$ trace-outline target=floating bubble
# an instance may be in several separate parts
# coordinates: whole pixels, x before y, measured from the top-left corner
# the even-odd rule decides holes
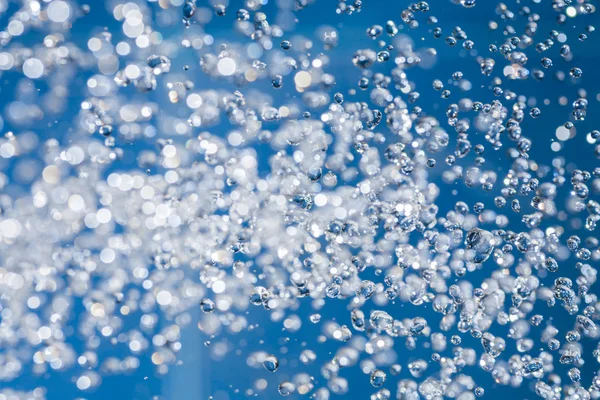
[[[279,362],[278,360],[275,356],[271,355],[265,358],[263,362],[263,365],[266,370],[270,372],[276,372],[279,366]]]

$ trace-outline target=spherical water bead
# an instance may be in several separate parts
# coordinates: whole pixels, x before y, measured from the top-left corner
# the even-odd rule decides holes
[[[588,103],[587,99],[581,98],[576,100],[573,103],[573,110],[572,114],[575,119],[579,121],[585,120]]]
[[[340,294],[341,290],[340,286],[338,284],[334,283],[330,283],[326,288],[326,296],[330,298],[335,298]]]
[[[451,338],[451,343],[455,345],[459,345],[462,341],[460,337],[461,336],[455,335],[454,334]]]
[[[116,141],[114,137],[106,137],[104,141],[105,146],[108,147],[114,147],[116,145]]]
[[[501,196],[498,196],[494,198],[494,202],[495,206],[499,208],[503,208],[506,204],[507,202],[505,198]]]
[[[195,1],[186,1],[183,7],[183,15],[184,19],[189,19],[193,17],[195,13],[196,9],[196,6]]]
[[[272,80],[272,86],[276,89],[278,89],[282,87],[283,85],[283,78],[282,76],[278,74],[279,75],[275,75]]]
[[[98,130],[99,133],[104,136],[109,136],[112,134],[113,128],[111,125],[102,125]]]
[[[252,304],[256,305],[260,305],[266,302],[270,298],[270,294],[268,290],[265,288],[261,286],[256,286],[253,290],[250,296],[250,300]]]
[[[318,181],[322,176],[322,168],[315,166],[311,166],[307,172],[306,171],[306,176],[312,181]]]
[[[370,397],[373,399],[376,400],[390,400],[391,398],[391,393],[387,388],[386,390],[385,388],[380,390]]]
[[[452,119],[453,120],[457,118],[458,116],[458,110],[459,112],[458,104],[450,104],[446,110],[446,115],[447,117]]]
[[[387,160],[391,162],[395,162],[399,161],[402,157],[404,153],[405,145],[401,143],[394,143],[386,148],[384,155]]]
[[[506,346],[505,340],[500,337],[496,337],[490,333],[487,332],[482,335],[481,342],[483,347],[487,354],[488,354],[495,358],[499,356],[504,350]]]
[[[268,355],[263,361],[263,366],[266,370],[270,372],[276,372],[279,366],[279,362],[277,358],[273,355]]]
[[[511,207],[514,212],[518,213],[521,211],[521,207],[520,203],[518,199],[513,199],[511,203]]]
[[[413,377],[418,378],[422,377],[426,371],[429,365],[425,360],[419,359],[408,364],[408,369],[410,373]]]
[[[383,32],[383,27],[379,25],[374,25],[370,27],[369,27],[366,32],[367,36],[374,40],[378,38]]]
[[[525,364],[523,370],[527,373],[532,373],[543,370],[543,364],[540,358],[534,358],[533,359]]]
[[[471,40],[465,40],[463,43],[463,48],[466,50],[472,50],[474,47],[474,42]]]
[[[534,315],[531,319],[531,324],[534,326],[538,326],[543,322],[544,318],[542,315],[536,314],[538,315]]]
[[[427,167],[431,168],[435,167],[436,163],[436,160],[432,158],[428,158],[430,159],[427,159],[426,163]]]
[[[433,81],[433,88],[438,91],[443,89],[444,86],[441,80],[437,79]]]
[[[340,93],[338,92],[334,94],[334,101],[339,104],[342,104],[344,101],[344,96]]]
[[[386,311],[376,310],[371,313],[369,322],[373,328],[380,330],[386,330],[392,327],[393,319]]]
[[[575,78],[579,78],[581,77],[583,73],[581,69],[576,67],[577,68],[572,68],[570,71],[570,75]]]
[[[278,387],[278,392],[283,396],[288,396],[292,394],[296,389],[295,385],[291,382],[287,381],[283,381],[285,382],[280,383]]]
[[[458,81],[462,79],[463,77],[463,73],[460,71],[456,71],[458,72],[454,72],[452,75],[453,80]]]
[[[396,25],[393,21],[390,20],[386,22],[386,24],[385,29],[387,34],[392,37],[396,35],[398,33],[398,29]]]
[[[372,371],[370,375],[370,382],[372,386],[376,387],[380,387],[385,383],[387,376],[385,372],[381,370],[377,369],[373,371]]]
[[[237,12],[236,16],[238,21],[248,21],[250,18],[250,13],[245,9],[239,9]]]
[[[569,378],[570,378],[572,382],[576,383],[580,382],[581,378],[581,374],[579,369],[577,368],[573,368],[568,371]]]
[[[495,240],[493,234],[485,230],[477,228],[472,228],[467,234],[465,240],[465,245],[467,250],[467,257],[469,261],[476,263],[482,263],[487,260],[494,249],[494,244]]]
[[[323,176],[322,180],[323,184],[328,187],[333,187],[337,185],[338,181],[336,174],[331,171],[329,171]]]
[[[406,9],[401,12],[401,17],[404,22],[411,28],[415,28],[419,25],[418,24],[413,13],[408,9]]]
[[[201,310],[205,313],[211,313],[214,311],[215,307],[215,303],[211,300],[207,298],[204,299],[203,298],[200,304]]]
[[[481,339],[482,335],[483,335],[482,331],[481,331],[477,329],[471,329],[469,333],[470,333],[473,338],[477,339]],[[476,289],[474,292],[475,297],[481,298],[484,297],[485,293],[480,289]],[[481,295],[476,295],[478,290],[480,291]]]
[[[476,0],[460,0],[460,4],[464,7],[466,8],[470,8],[475,7],[476,3]]]
[[[484,210],[485,206],[483,203],[479,202],[476,202],[473,207],[473,211],[477,214],[481,214]]]
[[[544,262],[544,265],[549,272],[556,272],[558,269],[559,268],[558,263],[555,259],[551,257],[547,257]]]
[[[278,109],[274,107],[264,107],[262,111],[261,116],[262,120],[266,122],[279,121],[281,118],[281,114],[280,114]]]
[[[477,397],[481,397],[484,396],[485,392],[484,388],[480,387],[476,387],[474,391],[474,393]]]
[[[546,57],[543,57],[541,61],[541,65],[545,68],[551,68],[553,64],[552,60],[550,58]]]
[[[433,34],[435,38],[437,38],[441,37],[442,31],[442,29],[438,27],[436,27],[435,29],[434,27]]]
[[[425,12],[429,11],[430,7],[428,3],[424,1],[419,1],[415,6],[416,11]]]
[[[389,60],[390,59],[390,55],[389,51],[385,50],[377,53],[377,60],[380,62],[385,62]]]
[[[447,156],[445,160],[447,165],[451,166],[455,164],[456,160],[456,158],[454,156],[450,155],[448,156]]]
[[[586,14],[592,13],[595,12],[595,8],[592,4],[588,3],[585,3],[582,7],[582,12]]]
[[[536,46],[536,50],[540,53],[541,53],[548,50],[548,46],[544,43],[538,43]]]
[[[218,4],[214,6],[214,8],[215,14],[218,16],[225,16],[226,14],[226,7],[222,4]]]
[[[462,215],[467,215],[469,211],[469,207],[468,206],[465,202],[459,201],[455,204],[454,210],[458,213]],[[452,285],[449,289],[451,294],[451,296],[453,292],[460,293],[460,287],[456,285]]]
[[[361,310],[355,309],[351,311],[351,320],[353,328],[358,331],[364,331],[366,326],[365,317],[364,313]]]
[[[565,336],[566,340],[570,343],[577,342],[581,339],[581,334],[580,336],[579,332],[573,331],[569,331]]]
[[[287,50],[291,49],[292,45],[290,41],[286,40],[283,40],[280,45],[283,50]]]
[[[333,334],[334,339],[338,340],[342,342],[346,342],[350,340],[352,337],[352,333],[349,328],[345,325],[342,325],[339,329],[335,330]]]
[[[575,251],[578,250],[581,240],[578,236],[574,235],[573,235],[569,237],[567,241],[567,246],[571,251]]]
[[[563,57],[566,57],[571,53],[570,46],[566,44],[565,44],[561,47],[560,51],[560,55]]]
[[[254,60],[252,63],[252,67],[258,71],[263,71],[267,68],[267,64],[259,60]]]
[[[359,88],[363,90],[365,90],[369,87],[369,83],[370,83],[368,78],[364,77],[361,77],[358,83]]]
[[[387,288],[384,293],[387,299],[391,301],[393,301],[398,295],[397,291],[392,288]]]
[[[357,51],[354,55],[352,61],[355,66],[362,69],[366,69],[372,66],[376,62],[377,58],[377,53],[370,49],[363,49]]]
[[[146,60],[147,65],[151,68],[154,74],[157,75],[168,72],[170,71],[171,63],[170,59],[165,56],[151,55]]]
[[[534,118],[538,118],[541,114],[541,110],[539,108],[535,107],[530,110],[530,116]]]
[[[412,322],[412,326],[410,327],[410,331],[413,335],[417,335],[421,333],[427,326],[427,322],[424,318],[420,317],[416,317],[410,322]]]
[[[581,182],[577,182],[579,183],[574,183],[573,188],[573,194],[575,194],[578,198],[582,199],[586,199],[590,193],[589,189],[587,185]],[[581,202],[577,202],[575,207],[576,211],[583,211],[585,207],[584,203]],[[574,180],[571,181],[574,182]],[[589,204],[588,207],[590,207]]]
[[[592,254],[590,250],[585,248],[584,249],[580,249],[576,254],[576,256],[578,259],[586,261],[590,259]]]

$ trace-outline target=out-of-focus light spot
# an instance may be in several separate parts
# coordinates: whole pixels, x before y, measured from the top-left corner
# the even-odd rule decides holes
[[[236,69],[236,64],[234,60],[230,58],[227,57],[222,59],[218,62],[217,68],[220,74],[224,76],[230,76],[234,74]]]
[[[294,81],[297,87],[302,88],[310,87],[312,80],[311,74],[306,71],[301,71],[295,74]]]
[[[70,7],[66,2],[58,0],[59,1],[54,1],[50,3],[47,9],[47,14],[49,19],[54,22],[58,23],[62,23],[67,21],[71,15],[71,11]]]
[[[156,298],[158,303],[163,306],[169,305],[170,304],[172,300],[172,296],[170,292],[166,291],[163,290],[158,293]]]
[[[29,58],[24,62],[23,67],[23,72],[28,78],[35,79],[39,78],[43,75],[44,71],[44,65],[39,59],[35,58]]]
[[[559,126],[556,130],[555,134],[556,134],[557,139],[561,141],[565,141],[569,139],[570,135],[570,131],[566,128],[563,126]]]
[[[20,235],[22,229],[21,225],[18,220],[12,219],[6,219],[0,223],[0,236],[9,239],[14,239]]]

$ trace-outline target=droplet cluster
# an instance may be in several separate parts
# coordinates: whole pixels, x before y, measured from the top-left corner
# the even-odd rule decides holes
[[[197,1],[193,0],[78,2],[71,0],[0,2],[5,25],[0,34],[0,67],[3,104],[0,125],[0,399],[40,399],[57,396],[41,385],[24,391],[16,382],[24,376],[62,375],[83,398],[102,386],[104,377],[134,373],[149,366],[158,378],[180,367],[180,355],[186,352],[185,329],[201,337],[213,363],[234,359],[258,377],[248,388],[233,374],[226,377],[232,396],[260,397],[361,398],[368,386],[371,400],[492,397],[499,386],[519,390],[517,398],[600,399],[600,302],[596,284],[600,251],[596,229],[600,216],[600,121],[596,116],[599,78],[590,54],[597,53],[595,1],[575,0],[489,2],[470,0],[404,2],[398,15],[387,14],[384,0]],[[492,42],[469,32],[444,11],[449,9],[484,26]],[[313,13],[323,13],[346,22],[302,29]],[[450,53],[462,60],[442,75],[432,72]],[[107,14],[113,28],[95,24],[94,16]],[[377,23],[362,22],[370,8],[377,10]],[[269,339],[260,340],[266,325],[275,327]],[[538,128],[546,120],[554,129]]]

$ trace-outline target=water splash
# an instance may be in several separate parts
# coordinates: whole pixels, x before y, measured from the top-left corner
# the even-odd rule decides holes
[[[600,303],[594,289],[600,241],[593,236],[599,216],[600,168],[587,161],[600,158],[599,130],[587,132],[579,159],[565,150],[592,117],[594,81],[587,81],[586,51],[593,51],[595,5],[585,1],[533,2],[529,5],[497,3],[492,13],[474,0],[451,1],[452,11],[487,21],[493,43],[469,39],[468,29],[452,26],[452,16],[432,14],[448,7],[422,1],[408,5],[394,22],[380,12],[378,24],[366,25],[359,14],[370,7],[385,9],[379,1],[339,1],[335,7],[308,0],[269,3],[246,0],[238,10],[226,2],[112,2],[87,5],[65,0],[0,4],[7,25],[0,35],[0,69],[6,77],[0,141],[0,376],[0,398],[52,398],[42,386],[23,393],[8,389],[23,376],[57,373],[72,378],[73,386],[84,395],[98,389],[107,375],[131,373],[149,362],[160,376],[178,365],[182,330],[196,325],[216,363],[231,353],[236,336],[252,337],[265,318],[283,330],[272,342],[303,340],[302,350],[294,357],[286,346],[261,342],[238,352],[250,367],[261,368],[281,396],[303,395],[322,400],[338,395],[351,397],[369,381],[373,399],[455,398],[465,400],[492,394],[496,385],[524,388],[545,399],[587,399],[600,397],[598,326]],[[302,33],[302,19],[322,11],[362,26],[322,26],[309,36]],[[458,52],[465,66],[447,76],[425,75],[447,51]],[[553,134],[538,130],[534,122],[543,120],[552,102],[565,107]],[[82,39],[76,25],[95,26],[93,17],[107,11],[120,29],[93,28]],[[535,93],[546,88],[549,73],[565,89],[555,101]],[[266,376],[244,394],[271,397]],[[210,34],[213,20],[227,21],[228,34]],[[344,376],[355,368],[365,375],[364,382],[353,382]],[[230,375],[232,391],[242,384]],[[199,321],[189,311],[201,308]],[[342,305],[344,314],[327,310]],[[74,113],[71,101],[81,98]]]

